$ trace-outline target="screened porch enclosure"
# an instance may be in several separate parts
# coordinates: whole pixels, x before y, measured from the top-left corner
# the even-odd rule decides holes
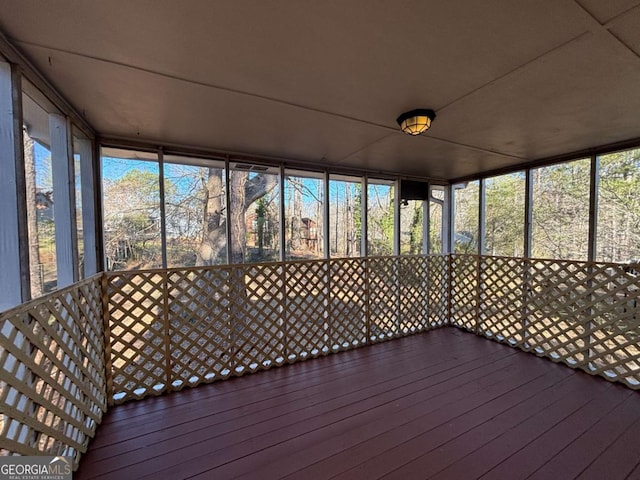
[[[0,456],[68,456],[80,478],[263,476],[276,478],[493,477],[640,478],[640,463],[632,446],[640,439],[640,134],[640,0],[505,0],[434,2],[317,2],[244,0],[239,2],[31,2],[8,0],[0,6]],[[421,122],[427,131],[406,130]]]

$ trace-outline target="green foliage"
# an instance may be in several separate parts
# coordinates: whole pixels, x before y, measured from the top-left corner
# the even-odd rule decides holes
[[[422,253],[423,227],[423,209],[419,203],[414,209],[410,232],[410,254],[418,254]]]
[[[627,261],[640,258],[640,149],[610,154],[600,158],[600,177],[598,218],[597,259],[603,261]]]
[[[260,255],[262,255],[264,250],[265,224],[266,216],[268,211],[267,204],[265,197],[261,197],[257,202],[256,209],[256,217],[258,250]]]
[[[536,169],[533,172],[533,194],[534,200],[533,211],[532,252],[534,257],[583,260],[587,259],[589,218],[589,191],[590,159],[585,159]]]
[[[352,194],[354,199],[353,214],[353,219],[355,239],[354,243],[359,244],[361,240],[362,236],[362,186],[359,182],[353,185],[354,191]],[[349,187],[349,194],[351,194],[351,190]]]
[[[368,190],[368,215],[367,219],[368,231],[368,254],[372,256],[389,255],[393,255],[394,233],[394,200],[392,197],[392,187],[388,185],[380,185],[370,184]]]
[[[590,158],[533,169],[532,256],[540,258],[587,260],[589,222]],[[624,262],[640,258],[640,150],[629,150],[600,157],[597,223],[597,261]],[[525,187],[524,172],[486,179],[485,214],[485,252],[490,255],[523,256]],[[470,182],[466,188],[455,190],[456,202],[455,206],[456,252],[475,253],[478,227],[478,183]]]
[[[157,172],[130,168],[120,178],[105,182],[104,203],[105,219],[105,251],[110,268],[121,268],[129,262],[136,262],[136,267],[158,266],[160,257],[160,237],[159,220],[160,216],[159,193],[159,178]],[[174,194],[176,187],[169,182],[165,182],[165,191],[168,197]]]
[[[485,208],[485,250],[487,254],[501,256],[522,256],[524,252],[524,191],[525,183],[523,174],[511,174],[489,179],[486,183]]]

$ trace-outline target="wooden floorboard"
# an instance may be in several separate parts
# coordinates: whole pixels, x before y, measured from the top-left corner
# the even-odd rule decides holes
[[[109,410],[74,479],[192,478],[319,478],[442,478],[640,478],[640,394],[621,386],[450,327],[430,332],[204,386],[118,406]]]

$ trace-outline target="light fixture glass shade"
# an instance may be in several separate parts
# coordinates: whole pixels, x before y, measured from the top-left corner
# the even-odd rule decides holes
[[[430,128],[432,121],[435,117],[435,111],[428,109],[418,109],[405,113],[398,117],[397,122],[400,126],[403,132],[410,135],[418,135],[424,132]]]

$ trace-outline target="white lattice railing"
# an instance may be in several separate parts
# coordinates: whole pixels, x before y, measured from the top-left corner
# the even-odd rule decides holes
[[[634,389],[640,389],[640,274],[638,266],[586,262],[458,255],[451,255],[451,281],[450,324],[551,359],[608,379],[622,382]]]
[[[80,457],[86,450],[89,440],[93,437],[107,407],[106,372],[104,359],[103,306],[101,279],[99,275],[0,314],[0,455],[53,455],[72,456],[76,468]]]
[[[118,403],[235,376],[415,333],[445,325],[455,326],[623,383],[640,389],[640,352],[636,341],[639,330],[638,300],[640,277],[624,265],[464,255],[442,256],[378,257],[110,273],[106,274],[109,366],[109,400]]]
[[[118,403],[226,378],[424,331],[442,325],[446,306],[446,259],[441,256],[415,256],[344,259],[111,273],[106,274],[109,370],[108,387],[110,401]]]

